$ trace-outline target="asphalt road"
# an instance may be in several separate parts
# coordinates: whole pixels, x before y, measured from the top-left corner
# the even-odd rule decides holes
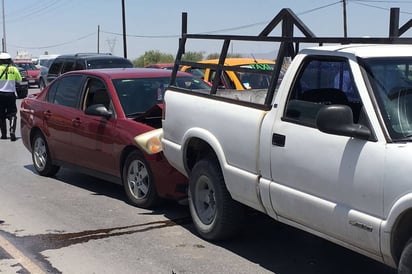
[[[378,274],[397,273],[381,264],[343,248],[311,235],[275,222],[269,218],[251,211],[245,224],[241,235],[232,241],[220,243],[209,243],[198,237],[194,231],[187,207],[171,202],[166,203],[155,210],[144,210],[128,205],[121,187],[63,168],[55,178],[45,178],[36,174],[32,165],[30,153],[25,149],[20,138],[15,142],[0,139],[0,273],[100,273],[267,273],[288,274],[315,273],[319,274],[368,273]],[[16,136],[20,137],[20,130]]]

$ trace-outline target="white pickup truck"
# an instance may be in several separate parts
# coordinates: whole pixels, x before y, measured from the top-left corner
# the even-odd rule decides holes
[[[323,43],[313,35],[299,21],[299,28],[308,38],[272,37],[268,35],[274,24],[257,36],[182,35],[174,69],[189,62],[182,61],[186,42],[192,38],[197,39],[223,40],[220,62],[215,67],[217,77],[224,70],[237,71],[240,76],[251,67],[226,67],[224,61],[231,42],[239,40],[280,43],[276,66],[272,71],[255,69],[256,76],[269,81],[269,88],[242,91],[218,90],[215,82],[209,91],[201,92],[173,87],[173,78],[164,98],[165,104],[163,123],[162,150],[170,163],[189,178],[189,205],[194,224],[199,234],[207,240],[220,240],[234,235],[241,226],[246,206],[260,211],[282,222],[324,238],[398,269],[398,273],[411,273],[412,269],[412,40],[407,38],[379,39],[362,38],[341,40],[350,44],[338,44],[338,39],[324,39],[328,45],[309,47],[297,51],[300,42]]]

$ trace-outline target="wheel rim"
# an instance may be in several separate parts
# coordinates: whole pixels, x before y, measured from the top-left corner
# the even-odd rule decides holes
[[[33,156],[34,163],[38,170],[42,171],[45,167],[47,162],[47,152],[46,145],[43,139],[41,138],[36,138],[33,148]]]
[[[215,217],[216,213],[216,204],[215,191],[213,186],[207,176],[203,176],[199,178],[194,190],[194,204],[198,215],[201,222],[207,225],[212,223]]]
[[[136,199],[143,199],[147,196],[149,189],[149,185],[150,179],[149,175],[148,170],[143,162],[138,160],[133,160],[129,166],[127,176],[127,181],[130,192]]]

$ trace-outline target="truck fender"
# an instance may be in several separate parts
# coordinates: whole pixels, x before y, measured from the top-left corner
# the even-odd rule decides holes
[[[380,236],[381,236],[381,249],[383,258],[386,263],[393,266],[397,266],[397,261],[402,251],[404,245],[409,238],[412,237],[412,222],[411,218],[403,219],[407,223],[401,222],[409,227],[409,229],[403,228],[398,229],[400,221],[406,216],[405,213],[409,212],[409,214],[412,214],[412,193],[408,193],[395,201],[389,212],[387,219],[382,221]]]
[[[199,158],[212,154],[215,156],[221,168],[225,184],[225,186],[233,199],[262,212],[266,212],[262,204],[261,198],[259,194],[258,184],[260,176],[229,164],[221,143],[218,140],[212,132],[201,128],[191,128],[182,136],[182,154],[183,162],[187,174],[190,174],[191,169]],[[192,151],[188,149],[194,143],[196,143],[198,150]]]
[[[226,166],[226,158],[223,151],[222,147],[217,138],[210,132],[204,129],[200,128],[192,128],[185,132],[182,138],[183,149],[182,153],[184,165],[186,170],[187,174],[190,174],[190,170],[194,163],[190,163],[188,157],[188,149],[190,142],[194,139],[198,139],[210,146],[211,150],[213,151],[217,158],[221,167]]]

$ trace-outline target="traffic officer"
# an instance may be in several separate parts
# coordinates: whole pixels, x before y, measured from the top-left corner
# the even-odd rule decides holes
[[[7,139],[7,126],[6,119],[8,119],[10,123],[10,138],[12,142],[16,140],[15,130],[16,131],[17,118],[16,93],[16,81],[21,81],[22,79],[18,69],[12,65],[12,61],[11,57],[8,53],[2,52],[0,55],[0,123],[1,139]]]

